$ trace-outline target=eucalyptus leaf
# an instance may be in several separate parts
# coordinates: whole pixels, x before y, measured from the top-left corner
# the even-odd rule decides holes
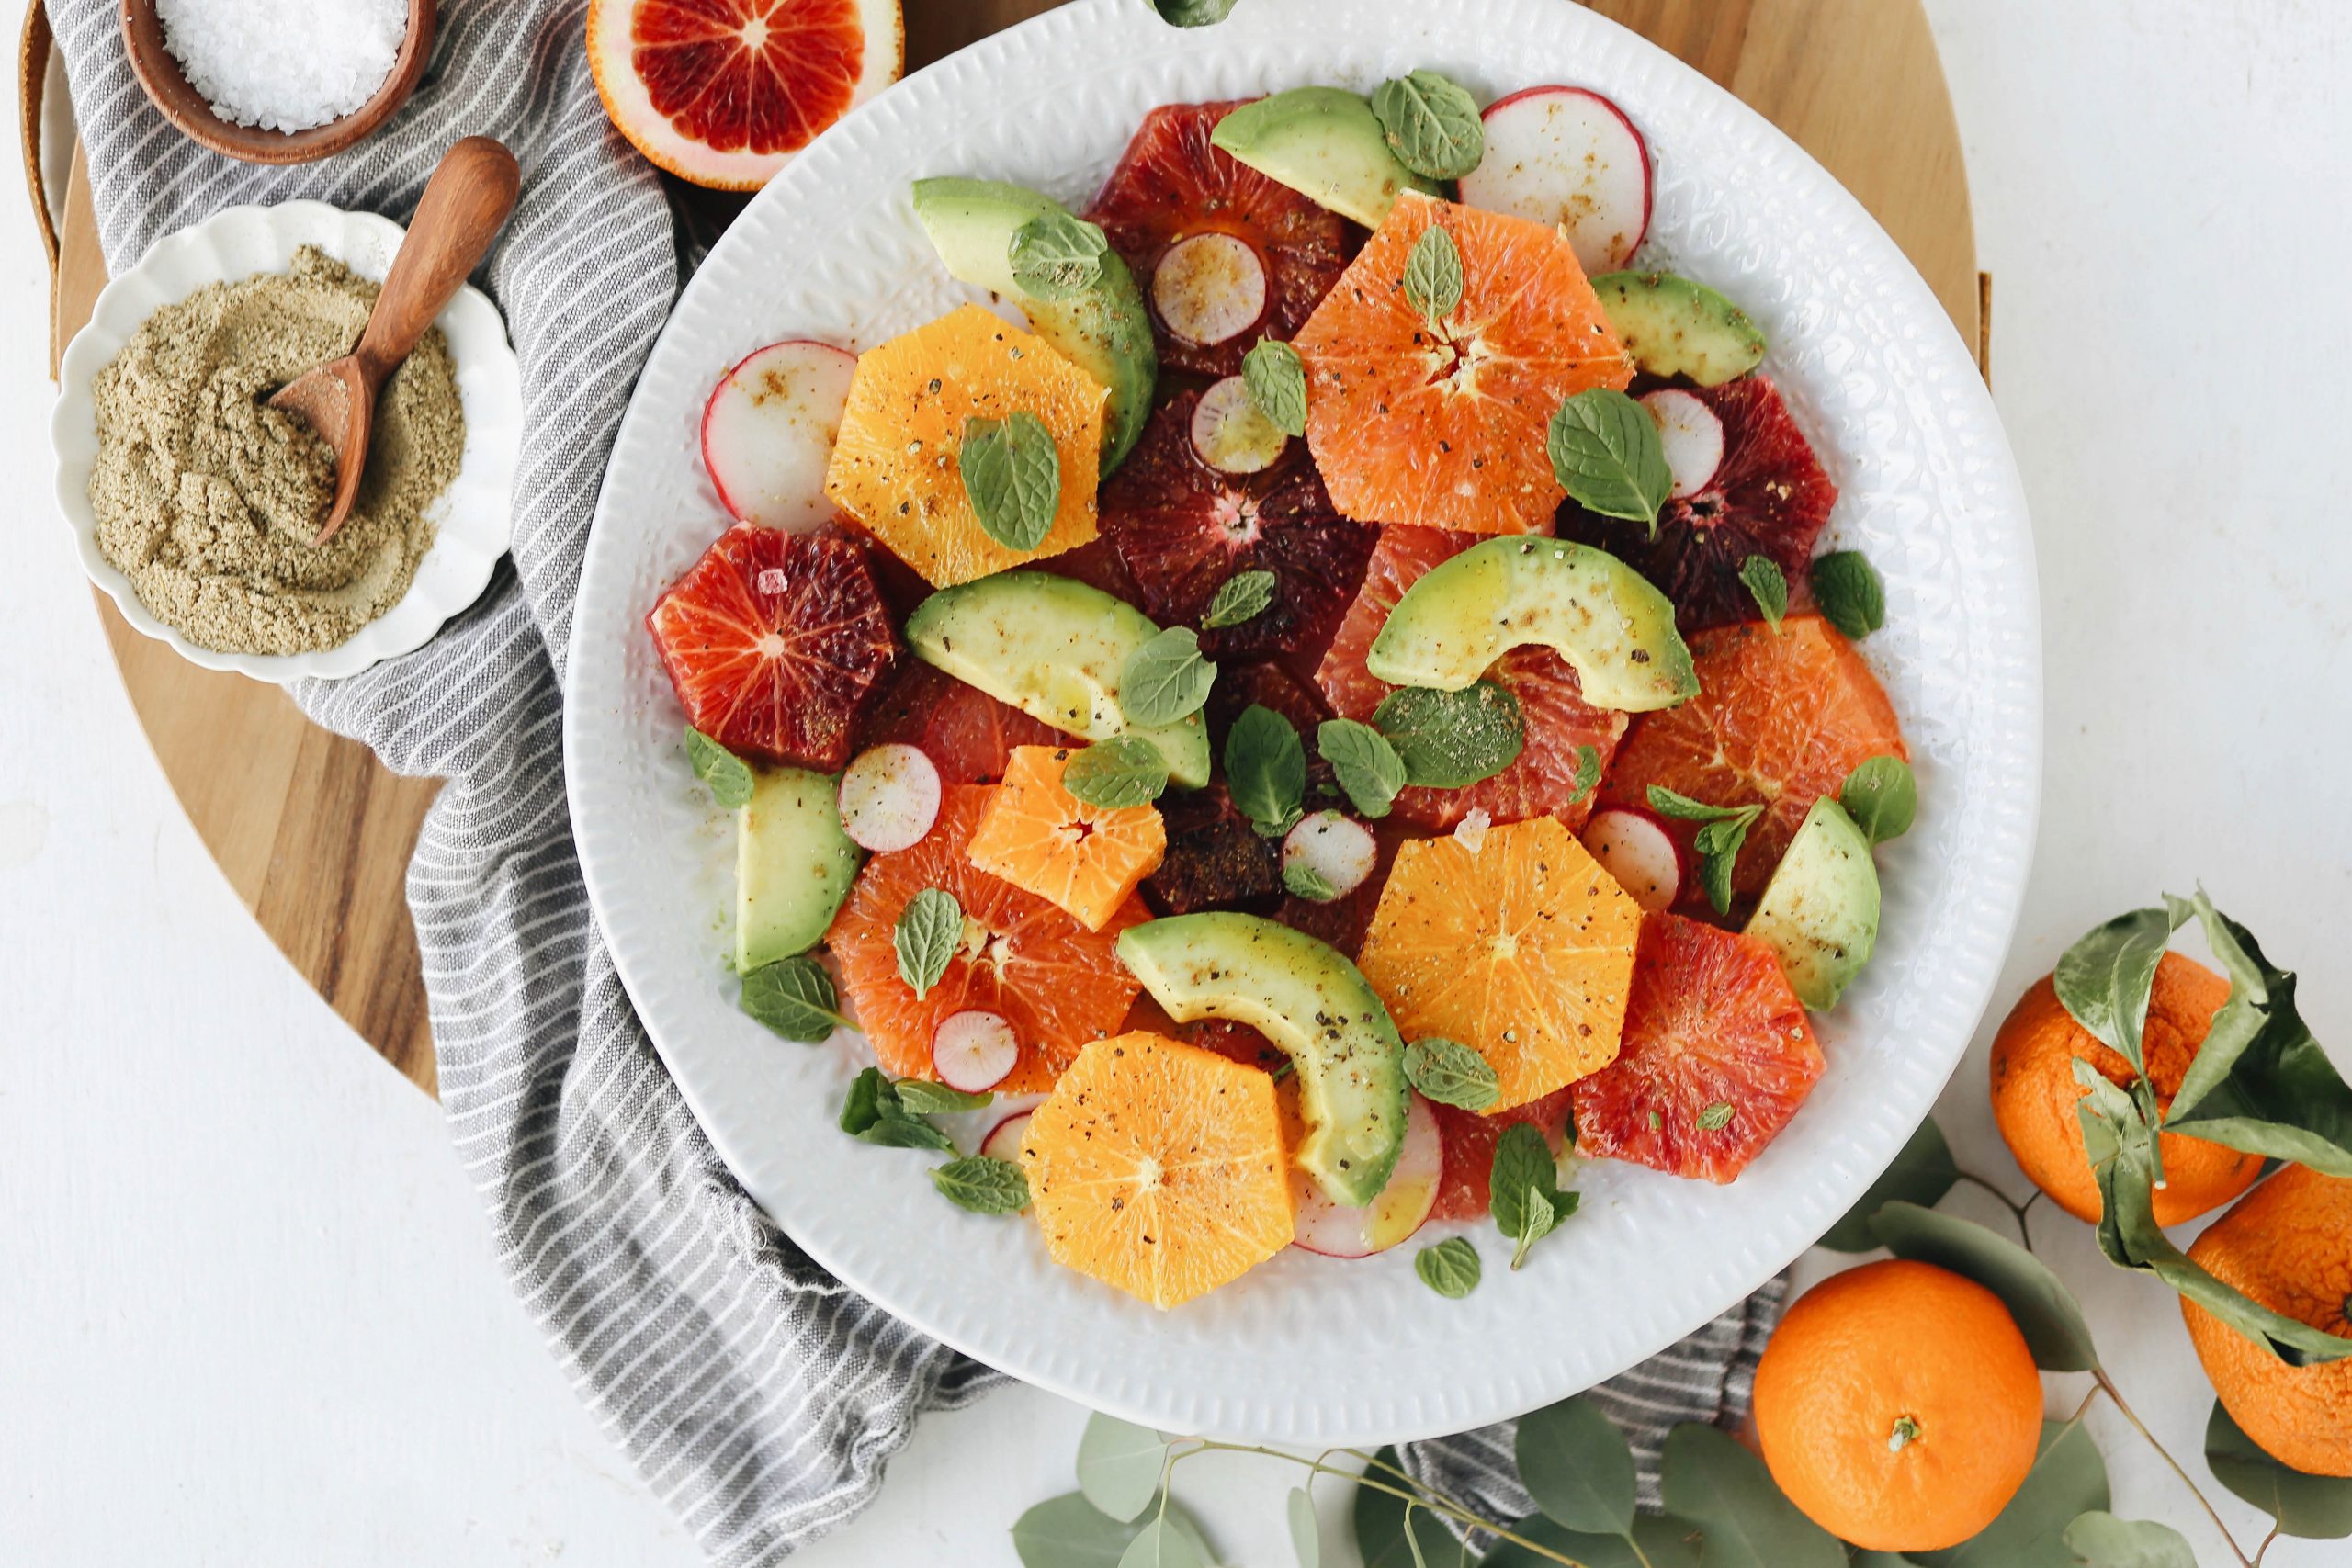
[[[2154,973],[2177,924],[2164,908],[2137,909],[2102,923],[2063,953],[2052,976],[2057,998],[2078,1024],[2129,1061],[2135,1073],[2143,1072],[2143,1036]]]
[[[1897,1257],[1934,1264],[1967,1277],[2000,1296],[2025,1337],[2039,1367],[2058,1371],[2093,1371],[2100,1365],[2086,1321],[2073,1293],[2048,1267],[2023,1248],[1980,1224],[1904,1200],[1883,1203],[1868,1223],[1873,1234]]]
[[[1102,276],[1109,244],[1103,231],[1095,224],[1057,209],[1030,219],[1016,229],[1010,243],[1008,258],[1014,280],[1025,294],[1043,299],[1058,300],[1072,298],[1095,287]]]
[[[1484,155],[1483,126],[1477,103],[1467,90],[1437,72],[1422,69],[1385,82],[1372,93],[1371,103],[1388,145],[1400,163],[1413,173],[1432,180],[1456,180],[1476,169]]]
[[[1213,25],[1227,19],[1238,0],[1153,0],[1157,11],[1163,19],[1171,25],[1182,28],[1193,28]]]
[[[1172,626],[1157,633],[1132,654],[1123,669],[1118,701],[1121,712],[1131,724],[1153,728],[1176,724],[1202,708],[1216,676],[1216,666],[1200,655],[1197,634],[1186,626]]]
[[[1422,232],[1409,252],[1402,285],[1407,302],[1427,319],[1433,333],[1442,334],[1443,320],[1460,305],[1464,283],[1462,256],[1451,233],[1441,224],[1433,222]]]
[[[743,976],[740,999],[741,1010],[781,1037],[799,1043],[820,1043],[830,1038],[836,1027],[849,1027],[849,1020],[840,1012],[837,991],[831,976],[815,959],[804,954],[767,964]]]
[[[2064,1539],[2067,1527],[2083,1513],[2108,1508],[2110,1499],[2105,1463],[2086,1426],[2078,1422],[2044,1422],[2038,1458],[2027,1479],[1990,1526],[1959,1546],[1940,1551],[1908,1553],[1921,1568],[2077,1568],[2077,1559]]]
[[[1278,580],[1273,572],[1261,568],[1233,573],[1218,587],[1203,619],[1204,627],[1217,629],[1242,624],[1263,613],[1272,603]]]
[[[893,940],[899,975],[920,999],[940,981],[964,939],[965,915],[954,896],[939,887],[925,887],[905,905],[894,927]]]
[[[1385,817],[1407,781],[1406,764],[1385,735],[1371,726],[1352,719],[1336,718],[1319,723],[1317,739],[1318,755],[1333,768],[1337,781],[1359,813],[1371,819]]]
[[[1322,1553],[1320,1527],[1310,1495],[1302,1487],[1294,1487],[1288,1495],[1286,1508],[1288,1528],[1299,1568],[1320,1568]]]
[[[1810,577],[1815,604],[1831,625],[1849,638],[1860,639],[1883,626],[1885,615],[1884,587],[1877,570],[1860,551],[1846,550],[1828,553],[1813,561]]]
[[[1036,548],[1049,533],[1058,511],[1061,481],[1058,452],[1050,431],[1036,415],[1023,409],[1001,421],[976,416],[966,421],[957,463],[964,491],[979,526],[989,537],[1009,549],[1025,551]]]
[[[1352,1499],[1351,1520],[1363,1568],[1409,1568],[1425,1561],[1423,1546],[1435,1550],[1453,1546],[1453,1540],[1427,1511],[1412,1508],[1405,1500],[1369,1484],[1359,1484]],[[1394,1466],[1400,1462],[1396,1449],[1382,1448],[1374,1457],[1379,1464]]]
[[[1790,592],[1786,576],[1777,562],[1763,554],[1752,554],[1743,562],[1738,571],[1739,579],[1748,589],[1771,628],[1777,633],[1788,609]]]
[[[749,764],[707,735],[690,726],[684,731],[685,750],[694,773],[709,790],[716,804],[729,810],[747,805],[752,794],[753,776]]]
[[[1464,788],[1501,772],[1520,756],[1525,742],[1524,716],[1518,697],[1506,687],[1482,680],[1458,692],[1404,686],[1389,693],[1376,707],[1373,722],[1402,760],[1409,784],[1442,788]]]
[[[2124,1520],[2104,1511],[2093,1510],[2078,1516],[2063,1532],[2063,1542],[2088,1568],[2199,1568],[2189,1543],[2178,1532],[2158,1522]]]
[[[1206,1568],[1204,1556],[1195,1543],[1195,1537],[1184,1530],[1173,1518],[1161,1514],[1146,1522],[1119,1561],[1119,1568]]]
[[[1453,1236],[1425,1247],[1415,1257],[1415,1268],[1418,1277],[1435,1292],[1448,1299],[1463,1299],[1475,1290],[1482,1279],[1483,1263],[1475,1247],[1466,1237]]]
[[[1150,804],[1164,793],[1170,777],[1164,753],[1149,741],[1135,736],[1114,735],[1075,751],[1060,776],[1063,789],[1081,802],[1105,810],[1128,808]]]
[[[1303,809],[1306,763],[1303,744],[1288,719],[1261,705],[1252,704],[1237,716],[1227,733],[1223,754],[1228,793],[1234,804],[1264,834],[1286,831]]]
[[[1761,1459],[1720,1429],[1692,1422],[1676,1426],[1667,1438],[1662,1463],[1662,1495],[1667,1512],[1694,1524],[1703,1534],[1706,1568],[1845,1568],[1845,1549],[1835,1538],[1804,1517],[1777,1488]]]
[[[1091,1505],[1114,1519],[1135,1520],[1159,1495],[1169,1445],[1152,1430],[1098,1413],[1091,1416],[1082,1435],[1077,1457],[1077,1473],[1081,1492]]]
[[[1923,1121],[1902,1150],[1857,1202],[1816,1244],[1838,1252],[1858,1253],[1882,1245],[1871,1227],[1871,1219],[1883,1204],[1898,1201],[1931,1209],[1961,1177],[1939,1125],[1930,1117]]]
[[[2204,1452],[2211,1472],[2226,1488],[2276,1520],[2281,1534],[2304,1539],[2340,1539],[2352,1536],[2352,1478],[2316,1475],[2287,1467],[2253,1443],[2217,1400],[2212,1409],[2205,1435]]]
[[[1849,773],[1839,788],[1838,802],[1873,845],[1906,833],[1915,821],[1917,809],[1917,781],[1910,766],[1901,759],[1888,754],[1866,759]]]
[[[1510,1526],[1512,1532],[1573,1560],[1584,1568],[1702,1568],[1702,1548],[1697,1528],[1686,1522],[1659,1516],[1642,1516],[1635,1520],[1630,1536],[1585,1533],[1568,1529],[1538,1514]],[[1479,1568],[1559,1568],[1556,1561],[1505,1541],[1481,1561]]]
[[[1408,1045],[1403,1060],[1406,1076],[1415,1089],[1430,1100],[1470,1111],[1483,1111],[1493,1104],[1499,1094],[1499,1081],[1494,1069],[1480,1054],[1456,1042],[1431,1035]]]
[[[1551,419],[1547,432],[1547,451],[1557,480],[1582,507],[1601,515],[1653,525],[1673,484],[1657,428],[1647,409],[1621,391],[1597,387],[1567,399]]]
[[[1532,1412],[1519,1418],[1514,1453],[1521,1481],[1544,1515],[1570,1530],[1600,1535],[1625,1535],[1631,1530],[1636,1509],[1636,1474],[1632,1450],[1620,1428],[1592,1402],[1579,1396]]]
[[[1024,1568],[1117,1568],[1125,1551],[1140,1531],[1140,1525],[1114,1519],[1091,1504],[1082,1494],[1071,1492],[1027,1508],[1011,1529],[1015,1551]]]
[[[1307,391],[1302,357],[1289,343],[1261,337],[1244,357],[1242,373],[1245,389],[1251,404],[1277,429],[1289,436],[1304,436],[1306,428]]]

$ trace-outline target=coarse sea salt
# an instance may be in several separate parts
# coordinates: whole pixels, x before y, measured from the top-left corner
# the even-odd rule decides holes
[[[189,83],[222,118],[236,124],[292,132],[327,124],[362,107],[389,78],[408,28],[408,0],[156,0],[165,45],[180,64]]]

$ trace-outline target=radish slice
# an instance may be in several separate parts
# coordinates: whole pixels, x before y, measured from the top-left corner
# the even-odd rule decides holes
[[[1669,499],[1687,498],[1706,488],[1720,468],[1725,446],[1724,423],[1708,404],[1690,392],[1673,388],[1647,393],[1643,400],[1659,431],[1662,448],[1672,479]]]
[[[1551,85],[1530,88],[1499,99],[1484,111],[1485,153],[1479,165],[1458,183],[1464,203],[1562,228],[1584,270],[1590,276],[1623,267],[1638,249],[1650,219],[1653,195],[1652,174],[1645,141],[1629,118],[1609,99],[1586,88]]]
[[[933,1065],[942,1082],[961,1092],[978,1093],[991,1089],[1012,1071],[1021,1049],[1010,1022],[995,1012],[973,1010],[956,1012],[943,1020],[935,1032],[933,1050]]]
[[[1023,1110],[1004,1118],[990,1130],[980,1145],[979,1153],[984,1156],[1019,1163],[1021,1145],[1034,1113],[1032,1110]]]
[[[1579,834],[1585,847],[1619,885],[1645,911],[1657,912],[1669,908],[1679,897],[1684,877],[1681,852],[1659,818],[1641,807],[1608,807],[1595,813]]]
[[[1163,323],[1177,336],[1195,345],[1212,345],[1231,339],[1255,324],[1265,312],[1268,277],[1257,252],[1245,241],[1226,233],[1204,233],[1182,240],[1160,256],[1152,276],[1152,299]]]
[[[1451,836],[1466,851],[1474,856],[1479,853],[1492,823],[1491,814],[1485,807],[1473,807],[1456,825]]]
[[[868,749],[852,761],[842,776],[838,795],[842,829],[853,841],[870,851],[887,852],[910,849],[926,836],[936,819],[943,795],[941,774],[924,751],[910,744],[891,743]]]
[[[774,344],[754,351],[723,376],[706,404],[701,428],[702,457],[724,507],[738,519],[794,532],[808,532],[835,514],[823,486],[856,364],[855,356],[831,345],[806,340]]]
[[[1409,1109],[1402,1151],[1387,1185],[1369,1205],[1359,1208],[1336,1204],[1305,1171],[1293,1170],[1295,1201],[1295,1244],[1306,1250],[1329,1257],[1352,1258],[1384,1251],[1408,1239],[1421,1227],[1434,1207],[1443,1168],[1443,1145],[1437,1120],[1428,1102],[1418,1093],[1409,1093]]]
[[[1261,472],[1280,457],[1288,438],[1250,402],[1243,378],[1235,375],[1215,383],[1201,396],[1191,421],[1191,438],[1197,456],[1211,468],[1231,475]]]
[[[1285,872],[1297,865],[1320,876],[1333,890],[1334,896],[1344,896],[1361,886],[1373,871],[1378,852],[1374,835],[1359,822],[1334,810],[1327,809],[1309,814],[1290,830],[1283,845],[1283,864]]]

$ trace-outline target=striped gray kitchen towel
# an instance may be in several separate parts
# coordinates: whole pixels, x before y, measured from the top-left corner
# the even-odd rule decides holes
[[[522,161],[523,197],[482,280],[503,307],[521,364],[526,412],[510,570],[425,649],[343,682],[309,684],[294,696],[315,719],[368,743],[396,772],[448,780],[424,824],[407,884],[423,956],[444,1100],[459,1156],[478,1183],[509,1276],[583,1397],[717,1562],[769,1563],[845,1520],[866,1503],[919,1413],[971,1400],[997,1376],[909,1329],[822,1273],[761,1213],[713,1152],[640,1028],[589,913],[562,789],[560,720],[572,602],[602,471],[632,386],[695,253],[659,177],[607,127],[583,56],[584,0],[445,0],[432,67],[415,96],[387,128],[347,154],[292,169],[251,167],[206,153],[167,126],[139,90],[121,51],[117,0],[50,0],[88,157],[105,249],[119,270],[161,236],[231,204],[310,197],[405,218],[439,153],[462,134],[498,136]],[[1651,1450],[1670,1420],[1719,1418],[1743,1400],[1758,1310],[1751,1307],[1614,1383],[1611,1404]],[[1524,1511],[1502,1440],[1480,1435],[1415,1448],[1428,1474],[1510,1511]]]

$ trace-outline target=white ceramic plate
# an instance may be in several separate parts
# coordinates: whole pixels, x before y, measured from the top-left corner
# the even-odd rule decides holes
[[[1560,0],[1249,0],[1221,27],[1170,30],[1139,0],[1089,0],[991,38],[914,76],[830,130],[749,206],[695,276],[640,381],[605,484],[577,610],[566,715],[569,786],[588,886],[627,986],[673,1074],[735,1173],[796,1240],[859,1292],[981,1359],[1095,1407],[1159,1427],[1312,1444],[1369,1443],[1460,1429],[1547,1403],[1622,1370],[1692,1330],[1782,1268],[1851,1205],[1926,1113],[1980,1020],[2018,912],[2034,832],[2040,758],[2039,633],[2030,529],[2011,458],[1977,370],[1929,290],[1858,203],[1761,118],[1639,38]],[[1660,171],[1648,261],[1724,288],[1772,337],[1767,367],[1787,392],[1842,491],[1828,542],[1866,548],[1888,581],[1889,625],[1866,644],[1917,750],[1920,824],[1883,853],[1884,929],[1875,962],[1838,1010],[1818,1021],[1830,1068],[1792,1125],[1731,1188],[1716,1188],[1603,1161],[1583,1169],[1581,1212],[1511,1276],[1491,1227],[1483,1228],[1487,1281],[1464,1302],[1440,1299],[1413,1275],[1413,1245],[1353,1263],[1288,1253],[1210,1297],[1162,1314],[1049,1262],[1033,1225],[964,1214],[931,1191],[922,1156],[849,1141],[834,1125],[854,1053],[785,1044],[740,1014],[722,963],[730,833],[683,762],[677,707],[640,622],[651,601],[719,532],[723,514],[696,459],[696,414],[715,377],[757,344],[808,335],[863,349],[967,298],[940,269],[910,210],[909,181],[950,173],[1026,182],[1083,208],[1148,107],[1329,81],[1361,86],[1428,64],[1493,95],[1549,80],[1596,85],[1625,107],[1648,138]]]
[[[232,208],[157,242],[135,266],[108,284],[62,358],[52,426],[57,505],[74,534],[87,575],[117,603],[128,624],[203,668],[235,671],[278,684],[307,677],[344,677],[421,647],[448,620],[478,599],[510,539],[512,494],[520,446],[522,405],[518,367],[495,305],[471,286],[463,287],[436,319],[451,348],[466,418],[466,440],[458,478],[430,511],[439,530],[409,590],[390,610],[335,648],[296,656],[230,654],[200,647],[156,619],[141,603],[128,580],[99,550],[87,488],[98,447],[91,382],[155,310],[212,284],[288,268],[299,247],[313,244],[369,279],[382,280],[406,231],[390,219],[306,200]]]

